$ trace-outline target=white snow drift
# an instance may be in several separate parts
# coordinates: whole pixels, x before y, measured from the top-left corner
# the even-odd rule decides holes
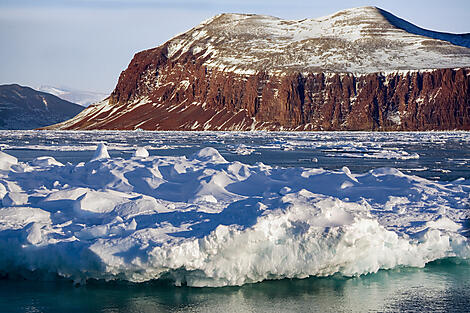
[[[145,149],[139,149],[131,159],[111,158],[101,143],[92,161],[85,163],[63,165],[50,157],[23,163],[0,151],[0,198],[3,206],[0,210],[0,273],[26,275],[33,272],[63,276],[80,283],[90,279],[121,279],[137,282],[166,278],[180,284],[195,286],[214,286],[237,285],[271,279],[332,275],[336,273],[349,276],[371,273],[400,266],[424,266],[427,262],[446,257],[470,258],[470,246],[462,223],[468,216],[470,202],[468,181],[462,179],[452,183],[433,182],[419,177],[406,175],[395,169],[379,169],[355,176],[346,166],[342,171],[327,171],[322,169],[278,168],[259,163],[253,166],[227,161],[214,148],[206,148],[189,158],[149,156]]]

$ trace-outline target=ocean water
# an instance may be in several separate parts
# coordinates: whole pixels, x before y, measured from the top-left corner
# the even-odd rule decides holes
[[[154,282],[142,284],[132,284],[121,282],[91,282],[83,286],[73,286],[70,282],[58,281],[46,281],[0,280],[0,311],[5,313],[28,312],[121,312],[133,313],[160,312],[334,312],[468,312],[470,307],[470,265],[456,264],[454,260],[442,260],[428,265],[424,268],[403,268],[379,272],[375,274],[352,278],[336,277],[268,281],[236,287],[206,288],[176,287],[166,282]]]
[[[12,204],[7,215],[0,215],[0,297],[0,312],[217,312],[222,310],[230,312],[468,312],[470,307],[470,268],[467,243],[461,241],[468,233],[470,214],[470,134],[465,132],[398,133],[321,133],[211,132],[191,133],[169,132],[75,132],[0,131],[0,146],[3,152],[18,158],[24,174],[3,176],[2,180],[17,183],[30,198],[23,204]],[[97,216],[83,215],[86,201],[63,198],[47,202],[61,188],[81,188],[105,166],[110,166],[110,173],[123,174],[144,197],[150,195],[166,205],[181,206],[181,211],[149,213],[134,210],[134,223],[122,213],[118,223],[107,215],[103,218],[109,230],[97,234]],[[169,263],[164,266],[177,268],[157,280],[135,275],[128,267],[134,257],[140,256],[142,247],[134,241],[130,231],[150,229],[156,219],[160,224],[157,228],[176,238],[167,253],[180,253],[176,261],[187,258],[182,268]],[[48,250],[58,239],[59,229],[62,234],[74,233],[83,242],[92,242],[96,253],[115,276],[100,277],[84,260],[78,266],[70,260],[79,259],[75,246],[65,246]],[[318,257],[319,269],[311,259],[317,257],[309,247],[327,232],[331,234],[324,247],[337,244],[336,239],[345,236],[348,243],[355,232],[364,230],[360,248],[346,244],[345,256],[331,262],[344,262],[338,269],[324,256]],[[212,249],[225,253],[223,260],[211,259],[205,250],[197,251],[209,260],[197,271],[184,270],[195,256],[194,252],[181,254],[179,241],[194,238],[210,238]],[[207,170],[219,180],[237,161],[247,165],[254,182],[246,183],[245,176],[220,192],[220,183],[180,174],[180,164],[200,174]],[[172,188],[161,186],[152,194],[145,190],[132,171],[123,171],[124,165],[157,167]],[[272,254],[272,267],[254,264],[254,272],[243,272],[244,264],[227,271],[227,259],[270,260],[268,255],[292,248],[308,250],[295,257],[288,253],[279,260]],[[163,165],[154,160],[153,165],[131,158],[137,147],[145,147],[151,156],[170,156]],[[254,231],[269,225],[279,248],[254,244],[260,237]],[[260,207],[259,203],[281,207],[286,212],[261,213],[253,211],[233,218],[239,208]],[[91,182],[96,185],[87,195],[92,203],[109,194],[99,193],[110,184],[96,182],[109,176],[107,172]],[[89,163],[99,142],[105,144],[113,162],[100,161]],[[307,172],[310,180],[326,182],[317,195],[300,183]],[[71,207],[82,216],[75,222],[63,223],[72,216],[57,211],[56,204]],[[173,193],[176,188],[209,187],[210,198],[205,194],[187,192]],[[226,265],[225,272],[209,278],[200,276],[213,266],[217,269]],[[41,208],[28,215],[11,214],[24,205]],[[67,166],[55,169],[54,164],[37,158],[49,155]],[[284,226],[275,226],[285,218],[294,222],[284,235],[280,233]],[[356,211],[367,209],[380,224],[367,224],[371,217]],[[90,273],[88,279],[78,280],[73,276],[84,269]],[[85,177],[78,181],[63,175],[70,170]],[[132,245],[115,255],[122,259],[108,258],[109,251]],[[314,217],[302,215],[302,209],[315,206]],[[326,232],[306,232],[309,227],[323,227]],[[365,224],[349,224],[348,214]],[[21,254],[16,250],[25,245],[33,249]],[[227,200],[227,190],[241,199]],[[193,221],[196,216],[205,217],[206,224]],[[25,261],[7,257],[8,252],[22,257]],[[390,232],[396,233],[402,242],[390,237]],[[264,258],[258,258],[259,251],[268,251]],[[407,247],[405,238],[411,238],[413,245]],[[367,229],[374,231],[374,235],[367,237]],[[338,233],[330,232],[335,227],[342,229]],[[243,249],[244,241],[249,252],[231,248]],[[139,271],[151,268],[144,263]],[[188,286],[225,286],[196,288]],[[61,257],[65,265],[56,265]],[[61,252],[57,260],[52,254]],[[31,180],[40,180],[37,187]],[[41,176],[46,169],[49,177]],[[223,246],[232,239],[233,245]],[[52,221],[44,217],[46,211]]]
[[[165,155],[169,156],[190,155],[204,147],[214,147],[229,161],[238,161],[249,164],[260,162],[273,166],[339,169],[346,165],[353,173],[362,173],[374,168],[387,167],[397,168],[405,173],[436,180],[452,181],[461,177],[470,178],[470,134],[466,132],[409,132],[389,133],[367,132],[168,132],[122,131],[73,132],[68,131],[0,131],[0,147],[3,151],[15,156],[21,161],[29,161],[38,156],[52,156],[59,161],[75,163],[90,160],[98,143],[105,142],[112,157],[129,158],[136,147],[145,147],[151,155]]]

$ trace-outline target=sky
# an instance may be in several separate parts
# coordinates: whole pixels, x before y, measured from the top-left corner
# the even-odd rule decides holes
[[[176,35],[194,27],[202,21],[220,13],[228,12],[265,14],[287,19],[315,18],[331,14],[343,9],[364,6],[377,6],[423,28],[440,31],[459,33],[470,33],[470,1],[466,0],[396,0],[392,1],[340,0],[217,0],[36,0],[0,0],[0,84],[15,83],[36,88],[43,85],[109,93],[114,89],[120,74],[127,66],[136,52],[158,46]]]

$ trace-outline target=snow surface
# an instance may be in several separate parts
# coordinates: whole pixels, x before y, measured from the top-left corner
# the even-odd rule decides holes
[[[161,278],[172,279],[176,285],[205,286],[239,285],[268,279],[297,278],[338,274],[349,276],[361,275],[399,266],[424,266],[427,262],[448,257],[470,259],[470,242],[463,234],[470,203],[470,184],[464,178],[454,182],[436,182],[405,174],[394,168],[375,169],[363,174],[354,174],[345,166],[340,172],[320,169],[270,167],[262,163],[251,165],[226,161],[215,148],[205,148],[190,156],[149,156],[140,147],[131,159],[109,158],[105,144],[100,144],[93,160],[76,164],[62,164],[51,157],[22,162],[4,153],[0,154],[0,195],[3,205],[0,209],[0,273],[13,273],[26,276],[32,271],[66,277],[80,283],[91,278],[109,280],[119,279],[138,282]]]
[[[77,90],[69,88],[63,87],[58,87],[43,85],[36,89],[40,91],[52,94],[62,99],[75,103],[79,104],[86,107],[92,104],[100,101],[108,97],[110,95],[102,92],[89,91]]]
[[[470,66],[470,42],[464,35],[440,33],[421,29],[382,10],[375,7],[361,7],[341,11],[323,18],[296,20],[284,20],[270,16],[247,14],[220,14],[167,42],[168,56],[175,59],[184,53],[190,51],[194,54],[201,54],[205,65],[232,72],[251,75],[259,71],[268,72],[285,72],[290,70],[300,72],[351,72],[359,74],[377,72],[394,72],[402,70],[421,70],[441,68],[457,68]]]

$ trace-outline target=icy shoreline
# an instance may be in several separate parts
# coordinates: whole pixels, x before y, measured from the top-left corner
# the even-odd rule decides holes
[[[104,145],[99,147],[92,161],[64,165],[50,157],[41,157],[25,164],[0,151],[0,196],[2,203],[0,210],[0,273],[14,273],[20,276],[22,271],[38,271],[55,274],[83,283],[89,278],[109,280],[118,279],[141,282],[163,277],[172,279],[176,285],[205,286],[239,285],[268,279],[297,278],[338,274],[349,276],[361,275],[399,266],[422,266],[434,260],[451,257],[470,259],[470,243],[464,234],[470,208],[470,183],[464,179],[444,184],[405,174],[396,169],[384,168],[357,175],[353,174],[345,167],[340,171],[317,169],[273,167],[259,163],[252,165],[226,161],[214,148],[205,148],[191,157],[169,156],[151,156],[141,147],[131,159],[110,158]]]

